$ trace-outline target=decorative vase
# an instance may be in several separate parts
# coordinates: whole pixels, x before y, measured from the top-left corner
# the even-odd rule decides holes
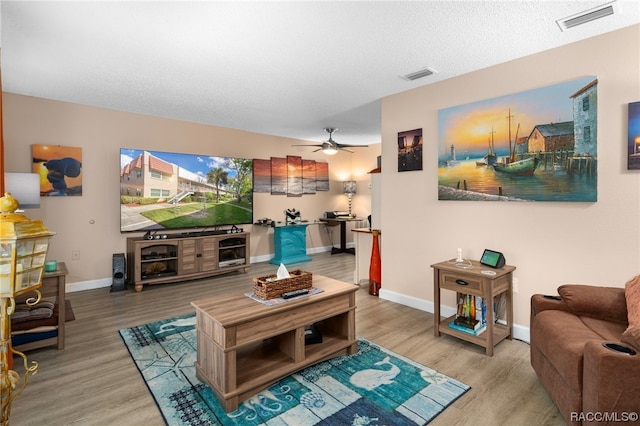
[[[381,285],[381,261],[379,245],[379,230],[374,229],[372,232],[373,238],[372,251],[370,263],[369,276],[369,294],[371,295],[378,296]]]

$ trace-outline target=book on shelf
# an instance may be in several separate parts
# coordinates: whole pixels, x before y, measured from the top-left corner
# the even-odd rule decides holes
[[[476,319],[468,317],[461,317],[459,316],[454,319],[453,323],[458,326],[461,327],[474,331],[477,330],[483,326],[482,322]]]
[[[482,333],[486,330],[486,324],[482,325],[480,325],[480,327],[476,329],[471,329],[464,326],[458,325],[453,321],[448,324],[450,328],[459,331],[476,336]]]
[[[480,323],[480,325],[486,325],[486,314],[487,306],[485,300],[479,296],[467,295],[459,293],[457,307],[456,318],[461,318],[474,319]],[[462,326],[466,324],[458,324]]]

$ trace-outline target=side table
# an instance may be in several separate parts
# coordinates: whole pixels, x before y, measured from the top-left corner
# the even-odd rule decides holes
[[[57,330],[57,336],[34,341],[15,346],[14,349],[22,352],[34,349],[51,346],[55,346],[60,350],[64,349],[65,343],[66,298],[66,278],[68,271],[65,262],[57,262],[57,270],[54,272],[44,272],[42,280],[42,285],[40,289],[43,298],[48,298],[55,297],[58,311]],[[31,293],[26,296],[31,296]]]
[[[505,265],[503,268],[493,269],[483,265],[476,261],[470,261],[472,266],[468,269],[459,268],[449,261],[445,261],[431,265],[434,270],[434,335],[438,338],[442,332],[486,348],[486,356],[493,356],[494,346],[506,338],[513,339],[513,293],[512,286],[514,266]],[[456,315],[444,319],[440,319],[441,303],[440,293],[442,289],[456,291],[456,301],[459,293],[482,297],[487,301],[486,320],[487,325],[485,331],[479,335],[475,335],[456,330],[448,326],[455,320]],[[506,293],[506,325],[496,323],[494,318],[493,303],[495,297],[503,294]],[[488,275],[481,271],[493,271],[496,275]]]
[[[274,247],[275,255],[270,261],[270,263],[278,265],[281,263],[286,265],[301,262],[310,261],[311,259],[306,252],[306,232],[308,224],[297,224],[293,225],[278,226],[274,227]]]

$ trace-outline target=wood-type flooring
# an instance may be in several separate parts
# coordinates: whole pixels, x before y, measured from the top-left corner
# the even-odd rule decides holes
[[[106,288],[67,293],[77,319],[66,326],[66,348],[60,352],[54,347],[28,351],[28,358],[39,362],[40,371],[30,379],[26,390],[14,400],[10,419],[12,426],[31,425],[164,425],[163,419],[118,333],[120,329],[192,312],[190,301],[232,292],[247,292],[252,288],[252,277],[274,274],[277,267],[267,262],[252,264],[248,274],[237,272],[211,278],[180,283],[145,286],[142,292],[137,293],[132,289],[112,293]],[[436,418],[432,425],[564,425],[563,419],[538,380],[530,364],[528,343],[516,340],[507,340],[496,345],[494,357],[487,357],[482,347],[447,336],[433,336],[433,314],[368,295],[367,285],[363,282],[357,292],[356,334],[469,385],[472,389]],[[354,256],[347,254],[332,255],[328,252],[312,255],[312,261],[288,266],[290,270],[299,269],[349,282],[353,280]],[[425,294],[426,299],[432,300],[433,294]]]

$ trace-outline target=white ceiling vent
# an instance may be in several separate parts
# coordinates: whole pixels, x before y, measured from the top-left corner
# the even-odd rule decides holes
[[[608,16],[613,15],[616,11],[616,0],[597,7],[556,21],[562,31]]]
[[[402,78],[409,81],[413,81],[433,74],[437,72],[431,68],[428,67],[421,70],[402,76]]]

